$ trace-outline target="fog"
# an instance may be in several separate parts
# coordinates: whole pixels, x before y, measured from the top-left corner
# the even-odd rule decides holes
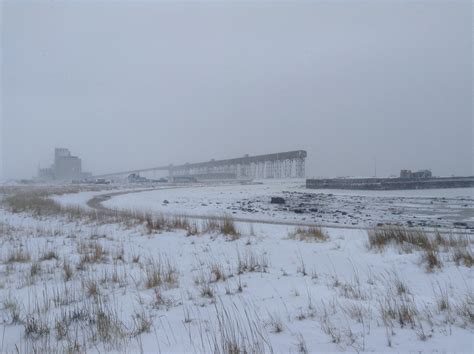
[[[40,2],[4,1],[2,11],[1,143],[2,171],[0,178],[32,178],[40,165],[45,167],[53,163],[53,147],[67,147],[83,159],[83,169],[97,174],[139,168],[302,149],[307,150],[307,176],[372,176],[376,157],[379,176],[397,174],[401,168],[431,168],[435,175],[473,175],[472,60],[472,2],[409,1],[263,2],[152,2],[44,1]]]

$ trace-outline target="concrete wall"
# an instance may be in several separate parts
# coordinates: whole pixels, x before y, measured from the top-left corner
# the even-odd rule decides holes
[[[365,190],[398,190],[421,189],[454,188],[467,188],[474,187],[474,177],[448,177],[444,178],[424,178],[420,179],[402,178],[388,178],[338,179],[306,179],[306,187],[310,189],[342,189]]]

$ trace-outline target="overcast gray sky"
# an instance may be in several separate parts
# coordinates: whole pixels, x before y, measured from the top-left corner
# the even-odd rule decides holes
[[[2,132],[3,178],[32,177],[38,166],[51,164],[54,147],[65,146],[82,157],[84,169],[97,173],[119,170],[300,149],[308,150],[307,176],[373,175],[373,157],[377,157],[379,175],[396,174],[402,168],[431,168],[436,175],[473,174],[472,60],[472,1],[444,1],[229,2],[225,1],[153,2],[46,1],[40,2],[2,1]]]

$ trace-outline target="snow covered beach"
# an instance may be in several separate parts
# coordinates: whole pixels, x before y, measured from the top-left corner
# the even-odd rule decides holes
[[[7,195],[0,211],[1,239],[0,290],[2,329],[2,352],[58,351],[99,352],[337,352],[342,351],[373,352],[444,351],[471,352],[473,331],[472,236],[468,230],[463,234],[442,233],[439,237],[429,234],[430,242],[425,242],[424,235],[408,228],[392,230],[394,239],[387,240],[382,232],[374,234],[358,228],[361,224],[335,228],[297,227],[294,222],[303,221],[304,215],[296,214],[300,219],[283,219],[284,213],[249,212],[226,209],[242,200],[260,199],[268,205],[264,199],[282,191],[303,192],[296,183],[283,186],[274,185],[195,187],[149,191],[113,196],[102,204],[106,207],[122,210],[114,212],[86,209],[87,201],[96,196],[120,191],[70,193],[52,197],[56,202],[34,206],[47,198],[46,192],[39,197],[28,191],[22,199],[13,194]],[[444,215],[470,197],[455,191],[445,191],[446,195],[427,195],[423,192],[422,198],[447,198]],[[282,224],[238,222],[231,219],[249,215],[269,221],[279,220]],[[222,220],[206,219],[205,213],[225,215]],[[203,218],[186,218],[185,214],[204,214]],[[29,206],[21,209],[21,200],[29,200]],[[469,216],[459,220],[469,222]]]

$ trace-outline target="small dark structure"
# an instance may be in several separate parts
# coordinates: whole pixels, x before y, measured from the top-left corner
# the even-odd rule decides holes
[[[142,177],[137,173],[133,173],[129,175],[128,178],[127,177],[129,183],[145,183],[150,181],[147,178],[143,177]]]
[[[410,170],[401,170],[400,173],[400,178],[432,178],[432,174],[431,170],[421,170],[414,172],[413,172]]]
[[[284,198],[280,197],[271,197],[271,204],[285,204],[285,202],[286,202]]]

